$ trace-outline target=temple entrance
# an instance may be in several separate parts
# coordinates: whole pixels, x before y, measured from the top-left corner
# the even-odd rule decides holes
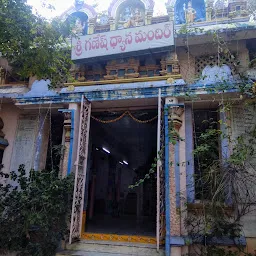
[[[151,174],[149,179],[147,179],[140,185],[133,188],[129,188],[130,185],[134,185],[148,173],[157,155],[157,110],[139,110],[141,111],[124,112],[92,113],[88,154],[87,174],[85,192],[84,217],[82,231],[82,237],[86,237],[86,234],[94,234],[94,239],[97,235],[104,239],[104,234],[108,234],[114,236],[133,236],[156,237],[156,173]]]

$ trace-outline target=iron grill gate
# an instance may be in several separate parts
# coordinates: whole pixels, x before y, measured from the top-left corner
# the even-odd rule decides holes
[[[69,242],[70,244],[74,241],[80,238],[81,234],[82,226],[82,222],[84,202],[85,185],[88,153],[89,134],[90,126],[91,107],[91,103],[82,95],[80,114],[79,135],[78,140],[78,144],[77,157],[75,165],[75,172],[74,189],[72,209],[71,220],[70,233]]]

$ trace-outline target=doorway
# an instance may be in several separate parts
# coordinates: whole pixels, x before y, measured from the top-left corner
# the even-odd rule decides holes
[[[145,175],[148,174],[155,160],[157,153],[157,109],[126,112],[107,112],[93,113],[91,120],[89,150],[87,170],[84,211],[86,212],[86,218],[83,224],[83,229],[86,233],[119,235],[155,237],[156,231],[156,174],[154,173],[140,185],[130,189],[130,185],[135,185],[140,179],[144,179]]]

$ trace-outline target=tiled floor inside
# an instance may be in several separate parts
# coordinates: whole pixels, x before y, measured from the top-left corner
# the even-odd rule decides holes
[[[146,217],[142,218],[139,220],[134,216],[128,216],[114,217],[107,215],[97,215],[91,220],[87,222],[85,231],[91,233],[96,233],[124,235],[133,235],[150,236],[154,237],[155,235],[156,224],[153,220]]]

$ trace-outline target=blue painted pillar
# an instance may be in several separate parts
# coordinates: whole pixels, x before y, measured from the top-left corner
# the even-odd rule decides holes
[[[193,153],[194,147],[193,124],[193,117],[192,108],[190,105],[186,105],[185,108],[185,131],[186,137],[185,137],[186,157],[186,171],[187,175],[186,179],[187,191],[187,197],[188,203],[193,203],[195,199],[195,191],[194,170],[194,157]]]
[[[64,115],[64,134],[63,138],[64,154],[62,162],[62,171],[61,169],[62,177],[63,177],[70,174],[72,170],[72,165],[73,163],[72,158],[73,154],[74,134],[74,114],[75,114],[73,109],[60,109],[59,112],[62,112]]]
[[[180,217],[176,210],[180,207],[180,162],[179,151],[180,142],[179,131],[182,125],[182,115],[184,111],[184,104],[177,104],[166,104],[165,107],[165,176],[166,216],[166,255],[170,256],[172,251],[172,246],[176,247],[180,246],[176,238],[180,238],[181,232],[180,221]],[[168,99],[174,103],[177,102],[177,99]],[[178,250],[175,248],[176,252]]]
[[[170,256],[170,232],[171,228],[170,217],[170,185],[169,178],[170,180],[169,173],[169,134],[168,115],[168,106],[165,106],[164,113],[165,134],[165,199],[166,219],[166,231],[165,248],[165,252],[166,256]]]

